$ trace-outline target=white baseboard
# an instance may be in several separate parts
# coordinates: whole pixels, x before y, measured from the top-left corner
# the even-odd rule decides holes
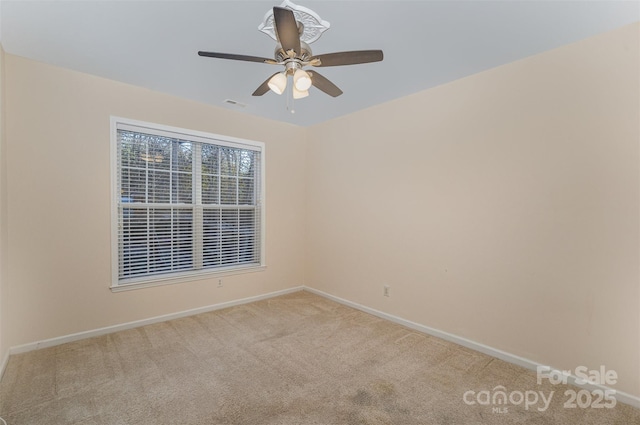
[[[538,367],[543,367],[548,366],[474,341],[426,326],[347,300],[310,287],[305,286],[304,290],[356,309],[390,321],[425,334],[431,335],[499,359],[525,368],[536,372]],[[603,385],[599,385],[584,383],[575,375],[569,375],[567,378],[567,383],[592,391],[596,389],[604,391],[609,390],[614,390],[616,401],[629,405],[636,408],[640,408],[640,397],[625,393]],[[550,368],[554,370],[561,370],[552,367]]]
[[[2,360],[0,364],[0,381],[1,381],[7,366],[9,359],[10,354],[10,350],[7,350],[4,354],[2,358]]]
[[[135,328],[147,325],[200,314],[231,307],[271,298],[303,290],[305,288],[300,286],[256,296],[221,303],[189,310],[168,314],[131,322],[96,329],[53,338],[39,341],[17,346],[11,347],[3,365],[2,372],[10,354],[17,354],[59,345],[66,343]]]

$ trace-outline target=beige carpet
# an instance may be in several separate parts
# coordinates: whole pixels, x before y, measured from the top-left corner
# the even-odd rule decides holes
[[[537,385],[534,373],[462,347],[421,334],[306,292],[298,292],[268,300],[12,356],[0,386],[0,414],[9,425],[114,424],[182,425],[201,424],[444,424],[594,424],[640,424],[640,411],[619,403],[615,408],[563,408],[565,386]],[[515,402],[519,401],[518,392],[540,391],[546,396],[555,391],[549,408],[544,412],[542,400],[526,409],[524,404],[469,405],[462,399],[466,391],[475,391],[476,398],[467,396],[467,401],[477,401],[477,393],[502,385]]]

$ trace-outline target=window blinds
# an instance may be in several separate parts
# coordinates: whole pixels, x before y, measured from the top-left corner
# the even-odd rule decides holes
[[[259,147],[226,141],[219,141],[128,125],[117,125],[117,189],[118,284],[125,284],[160,275],[239,267],[260,264],[261,204],[260,182],[261,151]]]

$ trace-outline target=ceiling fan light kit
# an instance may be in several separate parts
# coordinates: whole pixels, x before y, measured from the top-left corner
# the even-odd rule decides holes
[[[294,85],[293,90],[293,99],[301,99],[306,97],[309,95],[309,91],[307,90],[303,90],[305,91],[298,90]]]
[[[312,83],[308,73],[300,68],[295,71],[293,78],[295,88],[300,91],[307,91],[311,87]]]
[[[261,96],[270,90],[279,95],[286,91],[288,77],[292,76],[293,84],[292,95],[294,99],[300,99],[308,96],[310,87],[314,87],[333,97],[340,96],[343,92],[333,83],[315,71],[303,71],[304,66],[323,67],[360,64],[383,61],[383,52],[379,50],[369,50],[338,52],[314,56],[309,45],[317,40],[330,26],[329,22],[324,21],[312,10],[296,5],[289,0],[285,0],[280,7],[275,7],[266,14],[263,23],[257,28],[278,42],[275,49],[274,59],[243,55],[213,52],[199,51],[199,56],[253,62],[284,66],[284,71],[273,74],[254,91],[253,96]]]
[[[277,73],[270,78],[268,83],[268,87],[276,94],[281,95],[285,91],[287,84],[287,78],[284,72],[282,73]]]

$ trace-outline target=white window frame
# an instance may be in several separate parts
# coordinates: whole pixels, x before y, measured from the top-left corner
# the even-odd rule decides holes
[[[260,142],[193,130],[134,120],[115,116],[110,116],[111,203],[111,259],[112,275],[110,288],[113,292],[157,286],[245,273],[262,271],[266,269],[265,260],[265,236],[266,232],[265,209],[265,144]],[[119,275],[119,232],[118,201],[120,197],[118,175],[118,139],[117,132],[119,128],[129,128],[144,133],[146,129],[151,134],[161,135],[188,140],[238,148],[244,147],[260,151],[259,194],[256,204],[258,205],[260,217],[259,242],[260,255],[259,264],[233,265],[211,269],[191,270],[131,278],[120,282]]]

